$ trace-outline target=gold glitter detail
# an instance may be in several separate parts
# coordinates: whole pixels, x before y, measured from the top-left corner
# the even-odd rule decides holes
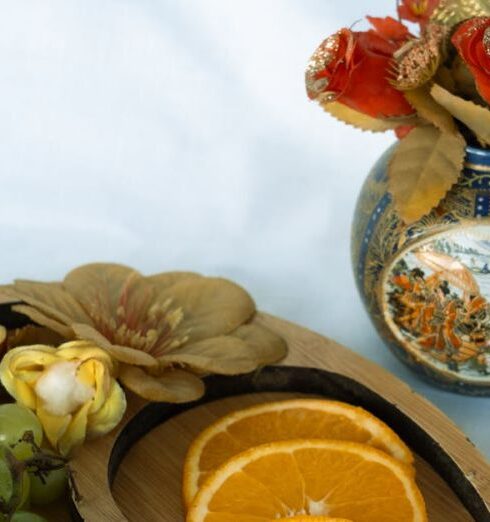
[[[482,16],[490,16],[490,0],[442,0],[431,17],[432,21],[446,25],[451,27],[460,22],[467,19]]]
[[[393,67],[394,79],[392,83],[395,87],[401,90],[409,90],[414,89],[424,84],[430,80],[436,72],[442,59],[442,53],[443,44],[446,39],[448,32],[445,27],[435,24],[430,24],[421,38],[412,40],[400,48],[394,55],[395,62]]]
[[[490,56],[490,27],[487,27],[484,33],[483,38],[483,45],[485,49],[486,54],[489,56]]]
[[[321,104],[330,103],[335,101],[339,97],[338,93],[332,92],[324,92],[320,94],[319,94],[317,98],[317,101]]]
[[[318,75],[326,69],[335,59],[337,55],[340,43],[340,34],[336,33],[323,41],[311,57],[308,63],[305,74],[305,79],[307,94],[311,99],[315,99],[328,88],[329,80],[325,77],[318,77]]]

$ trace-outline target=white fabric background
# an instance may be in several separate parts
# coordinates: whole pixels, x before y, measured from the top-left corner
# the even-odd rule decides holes
[[[0,3],[0,244],[1,248],[0,281],[7,282],[13,278],[58,279],[73,266],[95,260],[119,261],[148,273],[170,269],[187,269],[232,277],[252,292],[260,308],[316,330],[347,345],[397,374],[451,416],[485,453],[490,454],[488,399],[462,397],[439,391],[419,381],[384,348],[362,308],[351,275],[349,251],[350,224],[357,193],[370,166],[392,140],[393,136],[363,134],[331,119],[305,97],[303,75],[307,59],[325,36],[360,19],[368,11],[373,15],[394,14],[394,0],[348,1],[324,0],[84,0],[14,0]]]

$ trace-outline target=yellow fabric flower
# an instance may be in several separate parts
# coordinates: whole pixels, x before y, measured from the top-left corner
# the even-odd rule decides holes
[[[75,341],[63,344],[58,348],[42,345],[22,346],[8,351],[0,364],[0,379],[3,385],[16,401],[34,411],[42,424],[45,434],[49,441],[61,454],[66,455],[75,447],[83,443],[85,439],[103,435],[110,431],[120,422],[126,407],[126,399],[122,389],[114,378],[114,364],[110,356],[106,351],[87,341]]]

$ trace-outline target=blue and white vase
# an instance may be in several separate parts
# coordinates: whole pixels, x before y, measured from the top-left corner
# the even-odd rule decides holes
[[[468,147],[464,169],[459,180],[437,208],[414,224],[407,225],[399,218],[387,186],[387,164],[395,147],[391,147],[378,161],[369,175],[361,191],[354,218],[352,236],[352,259],[357,285],[366,307],[381,336],[396,355],[420,374],[433,382],[458,392],[476,395],[490,395],[490,150]]]

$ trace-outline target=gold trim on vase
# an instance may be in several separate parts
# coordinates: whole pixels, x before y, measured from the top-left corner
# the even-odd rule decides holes
[[[465,162],[464,167],[465,169],[469,169],[478,172],[486,172],[490,173],[490,165],[475,164],[473,163]]]

